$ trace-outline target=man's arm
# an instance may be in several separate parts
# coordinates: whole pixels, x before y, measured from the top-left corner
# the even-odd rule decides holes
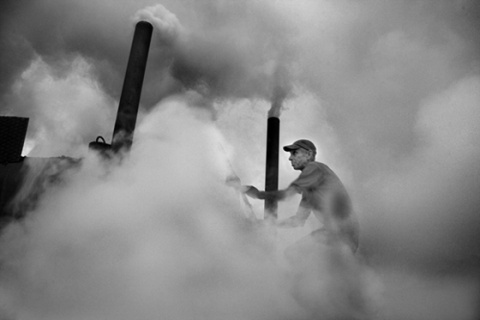
[[[276,222],[276,226],[282,228],[291,228],[304,226],[305,223],[311,212],[311,209],[303,206],[299,206],[299,207],[296,214],[295,215],[285,219]]]
[[[253,198],[262,200],[267,199],[271,199],[282,200],[286,198],[290,197],[298,193],[297,189],[294,185],[290,185],[287,189],[282,190],[265,192],[266,191],[260,191],[256,188],[252,186],[242,186],[241,189],[242,192]],[[293,216],[279,221],[275,223],[276,226],[282,228],[288,228],[299,227],[304,225],[311,212],[311,208],[306,206],[301,203],[297,210],[297,213]]]
[[[291,186],[283,190],[273,191],[259,191],[256,187],[252,186],[242,186],[242,192],[255,199],[266,200],[264,199],[275,200],[283,200],[292,196],[298,193],[295,187]]]

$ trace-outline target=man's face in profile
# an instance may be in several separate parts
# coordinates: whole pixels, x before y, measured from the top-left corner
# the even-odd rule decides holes
[[[289,160],[291,162],[292,166],[295,170],[302,170],[310,161],[310,151],[301,148],[294,150],[290,151],[290,155]]]

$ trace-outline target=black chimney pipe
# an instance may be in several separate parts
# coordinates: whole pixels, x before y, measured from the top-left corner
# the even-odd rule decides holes
[[[149,22],[143,21],[139,21],[136,25],[126,72],[115,123],[112,141],[112,149],[116,151],[123,149],[129,150],[132,144],[141,93],[152,34],[153,27]]]
[[[278,189],[279,154],[279,143],[280,125],[280,121],[278,117],[269,117],[267,122],[266,163],[265,191],[277,191]],[[278,205],[277,200],[271,199],[266,199],[264,205],[264,218],[265,220],[277,218],[277,211]]]

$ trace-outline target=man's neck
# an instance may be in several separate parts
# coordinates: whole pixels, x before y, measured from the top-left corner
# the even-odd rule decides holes
[[[312,162],[314,161],[309,161],[307,162],[306,162],[304,166],[299,170],[302,171]]]

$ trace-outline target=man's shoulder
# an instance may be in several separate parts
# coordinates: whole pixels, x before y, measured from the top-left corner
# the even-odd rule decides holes
[[[315,176],[319,178],[320,179],[324,179],[335,175],[331,169],[325,164],[317,161],[312,161],[307,164],[302,172],[300,176]]]
[[[316,170],[324,171],[328,170],[328,166],[326,164],[316,161],[311,161],[305,166],[305,170],[308,171],[318,171]]]
[[[327,168],[328,168],[325,164],[315,161],[310,161],[304,168],[301,173],[299,177],[316,176],[323,176],[327,171],[326,167]]]
[[[314,165],[316,166],[323,167],[327,165],[318,161],[313,161],[309,162],[310,165]]]
[[[306,188],[314,188],[319,186],[328,176],[327,171],[324,164],[316,161],[311,161],[306,165],[297,179],[293,181],[291,185],[305,189]]]

